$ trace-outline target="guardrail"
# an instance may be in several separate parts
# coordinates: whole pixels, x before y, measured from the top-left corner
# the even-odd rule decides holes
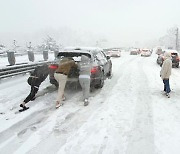
[[[32,64],[23,64],[15,66],[14,64],[14,66],[10,66],[10,67],[0,69],[0,79],[1,79],[13,76],[27,73],[35,69],[35,67],[40,66],[44,64],[45,64],[53,62],[54,61],[46,61],[44,62],[40,62]]]

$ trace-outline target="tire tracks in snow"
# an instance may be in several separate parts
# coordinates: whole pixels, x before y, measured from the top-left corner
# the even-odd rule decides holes
[[[32,149],[29,153],[36,153],[43,149],[42,153],[56,153],[59,149],[65,145],[66,145],[67,141],[81,128],[94,113],[94,112],[98,112],[101,107],[101,103],[103,103],[108,97],[110,92],[116,84],[120,77],[121,77],[125,69],[123,69],[123,71],[117,72],[115,69],[116,73],[115,72],[111,80],[105,81],[105,85],[101,90],[97,90],[91,94],[93,95],[93,96],[90,101],[91,102],[97,98],[98,102],[92,103],[87,107],[86,108],[82,107],[76,112],[67,114],[67,115],[63,121],[62,121],[60,117],[56,119],[56,124],[51,134],[45,139],[38,144],[36,148]],[[122,66],[123,67],[127,64],[132,62],[135,57],[133,57],[133,59],[131,58],[124,61],[120,64],[120,66],[115,66],[118,67]],[[58,145],[59,146],[54,146],[54,145]],[[114,59],[117,60],[119,59]]]
[[[20,121],[19,121],[7,129],[1,132],[0,135],[1,136],[0,141],[0,148],[1,152],[8,154],[8,153],[10,154],[14,152],[19,147],[34,133],[38,131],[40,128],[44,126],[49,118],[52,114],[58,111],[59,110],[55,110],[54,103],[40,110],[37,110],[29,115],[25,118]],[[10,140],[11,141],[7,144],[1,147],[1,144],[4,142],[9,140],[9,138],[13,138],[12,137],[15,139],[11,140]],[[72,99],[77,96],[76,95],[78,94],[71,94]],[[19,113],[22,115],[23,117],[23,113]],[[67,115],[65,114],[62,117]],[[45,97],[44,95],[42,98],[42,100],[44,96]],[[12,148],[7,148],[10,147]],[[50,95],[49,93],[48,95]],[[67,102],[68,104],[68,101]]]
[[[134,98],[136,103],[133,126],[129,137],[129,142],[126,153],[129,154],[154,154],[156,149],[154,143],[154,133],[153,120],[152,101],[152,96],[150,92],[151,91],[148,85],[148,80],[145,73],[143,68],[143,64],[145,64],[145,58],[140,61],[139,60],[137,71],[137,76],[134,76],[134,82],[138,82],[137,87],[134,87],[134,93],[136,97]]]
[[[126,78],[134,75],[130,72],[131,68],[134,64],[134,60],[138,58],[132,57],[135,59],[128,59],[128,61],[119,66],[115,66],[120,69],[122,65],[122,67],[121,71],[117,72],[117,70],[113,77],[115,77],[111,84],[112,85],[106,85],[102,90],[100,94],[103,96],[105,104],[98,108],[96,107],[94,112],[89,112],[91,113],[89,117],[87,122],[83,123],[77,130],[67,137],[67,142],[62,145],[59,149],[58,153],[70,153],[77,153],[81,154],[86,153],[99,153],[97,154],[106,153],[117,153],[115,154],[121,153],[122,149],[127,147],[125,146],[121,146],[125,140],[123,136],[127,136],[128,132],[122,132],[122,130],[119,126],[123,126],[124,123],[128,128],[129,123],[125,120],[123,116],[123,111],[120,115],[116,116],[120,111],[121,106],[125,105],[124,110],[124,112],[128,112],[129,106],[129,101],[127,104],[125,101],[121,101],[117,104],[118,103],[114,104],[116,102],[109,102],[109,96],[115,93],[113,89],[117,90],[117,84],[120,92],[116,93],[121,95],[117,96],[118,97],[122,97],[124,98],[128,96],[129,91],[127,91],[127,83],[131,85],[131,81]],[[110,134],[114,137],[113,140],[115,140],[117,144],[114,145],[113,143],[108,140],[111,140],[111,136],[107,135],[103,135],[107,133],[113,129],[115,131]],[[117,124],[112,123],[106,124],[112,120],[117,122],[115,123]],[[131,100],[130,96],[127,100]],[[95,100],[99,95],[94,98]],[[89,148],[89,145],[91,145],[91,148]],[[128,82],[124,82],[124,80],[126,81]],[[131,88],[133,87],[129,87],[129,89]],[[121,92],[120,90],[122,90],[122,94]],[[119,108],[119,104],[120,102],[120,106]],[[58,143],[55,145],[59,145]],[[131,114],[131,112],[128,113]],[[132,103],[131,101],[130,104]],[[104,123],[103,121],[104,118]]]
[[[13,137],[15,138],[9,141],[7,145],[4,145],[1,149],[1,151],[7,153],[11,153],[17,150],[22,146],[28,142],[28,138],[36,134],[36,136],[42,132],[43,127],[45,127],[47,120],[52,118],[57,118],[53,130],[35,146],[39,146],[33,149],[29,149],[29,154],[44,149],[44,153],[48,153],[48,149],[57,152],[59,148],[65,144],[68,138],[80,128],[81,128],[90,116],[101,107],[101,103],[105,101],[108,97],[110,92],[116,84],[119,79],[123,74],[125,67],[118,74],[113,76],[113,77],[108,85],[105,81],[105,85],[102,90],[98,90],[93,93],[94,97],[95,98],[91,98],[92,101],[97,98],[101,101],[91,105],[86,108],[83,106],[79,107],[75,106],[71,107],[73,100],[75,97],[81,93],[76,93],[75,95],[71,95],[72,98],[67,101],[67,108],[66,105],[63,108],[64,111],[54,111],[53,105],[47,108],[33,113],[23,120],[18,122],[14,125],[5,131],[1,132],[0,137],[1,135],[0,143],[7,141]],[[133,57],[122,62],[118,68],[121,66],[127,65],[136,59],[136,57]],[[76,103],[80,100],[75,99]],[[70,110],[72,111],[68,111],[68,107]],[[59,147],[55,147],[56,144]],[[8,147],[12,147],[9,150]],[[113,84],[110,83],[113,82]]]

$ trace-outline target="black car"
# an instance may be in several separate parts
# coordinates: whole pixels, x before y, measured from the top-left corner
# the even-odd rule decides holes
[[[172,66],[175,67],[179,68],[179,58],[178,53],[174,52],[171,53],[172,61]]]
[[[91,74],[91,88],[93,87],[98,88],[102,88],[104,84],[104,80],[108,77],[111,77],[112,71],[112,63],[110,57],[105,55],[105,54],[102,49],[98,48],[66,48],[65,50],[58,53],[56,62],[50,65],[49,66],[50,76],[49,74],[50,79],[50,83],[54,84],[54,85],[58,86],[58,84],[54,77],[54,73],[58,66],[59,62],[59,60],[63,57],[72,57],[77,63],[80,61],[80,57],[81,55],[85,55],[91,58],[92,63]],[[80,71],[76,68],[72,68],[69,73],[67,82],[78,82],[79,72]]]
[[[159,55],[158,54],[157,63],[161,66],[162,66],[164,59],[164,53],[167,52],[171,52],[172,66],[173,67],[177,67],[178,69],[179,65],[179,57],[177,51],[173,50],[169,51],[170,50],[166,51],[163,51],[163,54]]]

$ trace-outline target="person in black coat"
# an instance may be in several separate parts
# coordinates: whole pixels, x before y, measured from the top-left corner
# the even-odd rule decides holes
[[[22,107],[24,111],[26,109],[28,108],[24,105],[30,101],[34,100],[35,98],[35,96],[39,89],[40,84],[46,79],[49,73],[49,69],[47,64],[44,64],[44,65],[36,67],[34,71],[32,72],[31,73],[31,74],[27,81],[30,86],[31,86],[31,90],[29,94],[25,99],[21,105],[20,103],[20,107]]]

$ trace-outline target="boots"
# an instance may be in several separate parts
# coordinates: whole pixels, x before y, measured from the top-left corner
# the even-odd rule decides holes
[[[63,103],[61,103],[58,101],[56,101],[56,109],[63,105]]]
[[[84,102],[84,106],[87,106],[89,103],[88,99],[85,99]]]
[[[166,95],[169,99],[170,97],[170,93],[166,93]]]

